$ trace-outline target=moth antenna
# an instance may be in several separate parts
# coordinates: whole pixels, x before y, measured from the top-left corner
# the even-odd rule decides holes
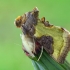
[[[15,43],[14,42],[15,45],[22,46],[22,45]]]

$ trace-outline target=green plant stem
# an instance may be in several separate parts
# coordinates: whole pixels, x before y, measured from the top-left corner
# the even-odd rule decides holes
[[[32,62],[35,68],[35,70],[70,70],[70,64],[66,61],[62,64],[61,64],[57,62],[50,56],[48,56],[50,55],[45,52],[47,51],[44,51],[42,55],[42,56],[39,61],[36,61],[32,60]],[[38,56],[37,57],[38,59]]]

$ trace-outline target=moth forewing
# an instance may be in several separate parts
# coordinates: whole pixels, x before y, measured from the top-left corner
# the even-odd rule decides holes
[[[58,62],[63,63],[70,49],[70,32],[65,29],[63,31],[63,37],[64,43],[62,48],[60,52],[60,55],[57,59]]]
[[[62,35],[63,41],[63,42],[60,52],[59,50],[54,52],[52,55],[53,58],[59,63],[64,63],[66,57],[69,51],[70,47],[70,32],[63,28],[60,28],[61,31],[63,31],[63,37]],[[56,53],[57,56],[55,57],[54,53]],[[60,39],[59,38],[59,40],[60,40]],[[56,47],[57,47],[57,46],[56,45]],[[55,50],[55,49],[54,48],[54,50]],[[58,51],[59,51],[59,52],[58,53]]]
[[[62,63],[63,63],[69,51],[70,47],[70,42],[69,44],[70,40],[70,33],[66,30],[63,28],[56,26],[53,25],[52,27],[48,27],[43,24],[39,23],[38,24],[36,27],[36,31],[35,36],[38,37],[42,37],[43,35],[47,36],[51,36],[53,39],[53,45],[50,49],[52,49],[53,46],[53,48],[54,51],[51,55],[57,62]],[[49,52],[49,49],[47,50],[45,48],[47,48],[47,44],[45,47],[44,45],[44,48],[47,52],[48,50]]]

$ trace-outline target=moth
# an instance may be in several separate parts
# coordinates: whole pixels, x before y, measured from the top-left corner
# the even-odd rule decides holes
[[[43,49],[56,61],[60,63],[63,63],[70,49],[70,42],[69,44],[70,40],[70,35],[69,31],[68,31],[65,29],[61,27],[56,26],[49,23],[49,21],[46,21],[45,18],[46,17],[44,17],[40,19],[39,16],[39,11],[37,7],[36,6],[33,10],[28,12],[23,15],[16,18],[15,21],[15,25],[20,28],[21,28],[22,32],[21,37],[23,45],[23,49],[26,54],[30,57],[34,58],[36,55],[41,53],[40,57],[41,57]]]

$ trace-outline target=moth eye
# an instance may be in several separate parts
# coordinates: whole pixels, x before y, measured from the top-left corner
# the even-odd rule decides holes
[[[19,20],[18,19],[15,23],[17,27],[20,27],[21,25],[21,21]]]

